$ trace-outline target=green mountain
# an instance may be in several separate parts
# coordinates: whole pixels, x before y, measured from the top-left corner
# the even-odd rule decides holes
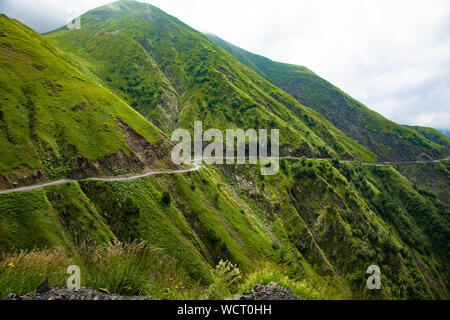
[[[167,166],[171,142],[163,133],[114,94],[82,74],[65,61],[60,52],[48,41],[35,32],[16,21],[1,15],[0,20],[0,71],[0,147],[2,154],[0,161],[0,186],[9,187],[62,177],[80,177],[107,174],[111,174],[117,171],[141,171],[147,167]]]
[[[81,17],[82,27],[79,31],[62,28],[48,34],[46,38],[58,45],[72,63],[110,89],[167,133],[176,127],[193,128],[193,119],[203,121],[206,128],[280,128],[282,154],[328,157],[337,157],[372,162],[377,158],[333,126],[320,114],[299,104],[296,100],[249,69],[202,34],[155,7],[132,1],[120,1],[91,11]]]
[[[353,295],[363,298],[392,297],[424,298],[448,293],[448,280],[449,270],[447,266],[450,235],[448,197],[445,204],[438,200],[434,194],[414,185],[390,166],[366,165],[354,162],[343,162],[324,160],[284,159],[281,164],[282,174],[262,180],[247,167],[228,167],[220,169],[233,183],[239,194],[245,194],[272,222],[272,230],[284,230],[290,241],[319,275],[338,279],[350,287]],[[385,285],[380,295],[366,291],[364,268],[371,264],[382,266]]]
[[[237,58],[241,62],[272,83],[291,95],[302,104],[311,108],[323,115],[335,126],[379,157],[379,161],[412,161],[419,160],[440,159],[450,156],[450,139],[433,129],[427,128],[411,127],[399,125],[383,117],[349,96],[305,67],[271,61],[270,59],[246,51],[229,43],[214,35],[207,35],[210,39]]]
[[[58,30],[43,37],[16,21],[0,15],[0,140],[2,189],[64,177],[86,177],[138,172],[151,168],[171,169],[169,154],[172,143],[163,133],[177,127],[191,128],[193,120],[203,119],[205,127],[280,128],[284,154],[293,156],[280,158],[280,172],[273,176],[260,176],[260,165],[203,165],[199,170],[175,174],[165,173],[123,181],[82,180],[47,186],[23,192],[0,193],[0,298],[8,293],[33,291],[48,276],[52,284],[66,286],[66,266],[74,263],[82,267],[82,285],[103,288],[124,295],[147,295],[160,299],[230,298],[231,293],[242,293],[254,284],[276,281],[308,299],[449,299],[450,210],[448,201],[449,161],[387,165],[364,163],[377,160],[375,156],[338,130],[319,113],[301,104],[196,31],[154,7],[130,1],[121,1],[92,11],[82,17],[82,30]],[[381,290],[368,290],[366,268],[375,264],[381,268]],[[230,285],[230,269],[221,267],[220,261],[229,261],[240,269],[242,280]],[[412,128],[437,143],[445,140],[426,129]],[[320,159],[316,156],[342,158]]]
[[[421,188],[422,190],[433,194],[444,203],[448,203],[450,198],[450,161],[439,161],[441,162],[417,163],[402,163],[392,164],[393,167],[404,176],[408,178],[415,186]]]

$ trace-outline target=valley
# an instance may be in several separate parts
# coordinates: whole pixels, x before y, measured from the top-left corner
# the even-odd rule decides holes
[[[265,286],[274,282],[307,300],[345,299],[442,300],[449,299],[450,219],[450,139],[430,128],[402,126],[381,116],[304,67],[278,63],[246,51],[212,35],[205,35],[156,7],[139,2],[121,0],[82,14],[82,29],[61,28],[42,35],[16,20],[0,14],[0,255],[0,297],[31,292],[48,277],[52,284],[65,287],[67,266],[75,264],[81,267],[83,287],[105,288],[114,295],[150,297],[154,299],[225,299],[251,291],[257,283]],[[192,163],[174,163],[171,154],[177,143],[171,137],[176,128],[195,137],[195,123],[201,121],[205,130],[215,128],[221,144],[228,130],[267,130],[267,147],[278,147],[275,175],[260,174],[266,168],[264,156],[253,164],[222,158],[224,164],[202,163],[194,149]],[[368,290],[366,269],[373,264],[381,269],[381,290]],[[240,144],[249,147],[251,141],[244,138]],[[275,133],[279,133],[279,143],[275,145]],[[203,160],[215,160],[207,155]]]

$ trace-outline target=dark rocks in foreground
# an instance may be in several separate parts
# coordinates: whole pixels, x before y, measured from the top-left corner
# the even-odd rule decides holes
[[[295,295],[289,288],[285,288],[281,287],[276,283],[272,283],[265,286],[258,284],[256,284],[251,292],[245,293],[241,296],[235,296],[233,300],[306,300],[302,298]]]
[[[60,289],[52,287],[47,290],[39,290],[25,294],[15,294],[11,293],[7,297],[0,300],[47,300],[62,301],[99,300],[97,301],[106,300],[153,300],[149,297],[126,297],[114,294],[110,294],[107,290],[103,289],[95,290],[91,288],[83,288],[79,290]],[[265,286],[258,284],[255,285],[251,292],[244,293],[243,295],[235,295],[232,300],[305,300],[302,298],[297,296],[288,288],[281,287],[276,283],[272,283]]]
[[[89,300],[152,300],[148,297],[125,297],[113,294],[109,294],[105,292],[101,292],[90,288],[83,288],[79,290],[60,289],[52,288],[45,292],[37,293],[39,292],[33,292],[21,295],[22,294],[10,294],[5,298],[0,300],[55,300],[64,301]]]

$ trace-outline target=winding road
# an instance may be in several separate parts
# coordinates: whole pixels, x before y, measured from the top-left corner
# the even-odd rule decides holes
[[[128,181],[146,177],[154,175],[171,174],[180,174],[197,171],[201,170],[201,159],[193,159],[193,167],[186,169],[173,170],[159,171],[153,171],[142,174],[136,175],[125,176],[115,177],[107,177],[103,178],[97,177],[90,178],[72,179],[63,179],[45,183],[22,187],[6,190],[0,190],[0,194],[8,194],[18,192],[22,192],[31,191],[40,188],[50,186],[58,185],[68,183],[73,181],[77,182],[86,181],[96,181],[113,182]],[[445,159],[425,161],[407,162],[386,162],[381,164],[379,163],[376,164],[372,163],[361,163],[365,165],[386,166],[392,164],[402,164],[425,163],[436,163],[442,161],[450,160],[450,157]],[[282,158],[295,159],[295,157],[279,157]],[[203,158],[203,160],[210,160],[216,158]],[[346,162],[355,162],[353,161],[343,161]]]
[[[169,174],[179,174],[201,170],[199,169],[202,167],[194,162],[194,166],[192,168],[176,170],[158,171],[153,171],[142,174],[137,175],[116,177],[94,178],[68,179],[63,179],[41,184],[32,185],[8,190],[4,190],[0,191],[0,194],[6,194],[16,192],[25,192],[44,187],[58,185],[68,183],[74,181],[78,182],[85,181],[95,181],[116,182],[133,180],[150,176],[154,175]]]

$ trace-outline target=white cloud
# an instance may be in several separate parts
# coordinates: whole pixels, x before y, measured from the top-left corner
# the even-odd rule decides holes
[[[344,0],[340,1],[330,0],[226,0],[146,0],[201,31],[213,33],[243,48],[276,60],[306,66],[373,109],[399,123],[430,126],[450,130],[450,101],[449,97],[450,79],[449,59],[450,47],[450,0]],[[43,0],[39,1],[11,0],[0,0],[0,11],[17,17],[22,21],[40,31],[47,31],[64,23],[67,19],[66,8],[75,5],[84,11],[112,1],[104,0]]]

